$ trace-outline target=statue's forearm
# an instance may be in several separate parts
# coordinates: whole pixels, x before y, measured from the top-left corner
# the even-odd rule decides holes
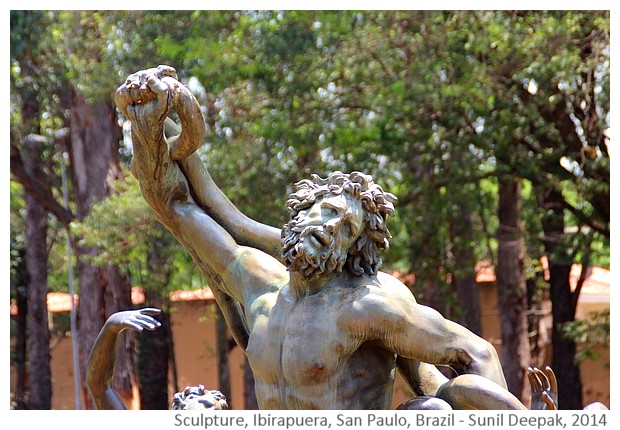
[[[157,141],[145,139],[134,131],[132,135],[133,143],[133,157],[131,167],[131,171],[138,180],[142,194],[145,200],[155,213],[159,221],[168,226],[166,222],[171,216],[172,201],[184,188],[185,179],[180,171],[170,159],[168,146],[163,134]]]
[[[155,78],[148,79],[149,87],[157,96],[157,103],[150,101],[153,97],[152,92],[146,91],[138,96],[131,89],[138,86],[137,80],[140,74],[130,76],[127,83],[119,88],[115,97],[121,111],[131,119],[134,144],[134,161],[132,165],[132,171],[139,180],[145,198],[164,224],[168,217],[165,211],[170,205],[167,196],[175,195],[169,187],[176,187],[178,182],[190,189],[181,190],[189,191],[197,204],[201,207],[240,244],[257,248],[280,259],[280,230],[252,220],[239,212],[213,182],[205,167],[195,152],[203,142],[205,133],[205,124],[199,104],[189,89],[172,77],[176,75],[173,70],[164,69],[160,70],[150,69],[142,73],[153,73],[160,77],[159,81]],[[169,110],[177,111],[181,124],[180,132],[167,117]],[[171,166],[176,160],[184,172],[182,174],[176,166]],[[136,98],[141,103],[147,100],[146,104],[135,105]],[[165,138],[164,127],[169,138]],[[178,132],[176,136],[169,135]]]
[[[238,244],[257,248],[279,259],[281,258],[281,243],[280,236],[281,230],[261,223],[251,219],[238,210],[213,181],[204,164],[196,154],[179,161],[179,164],[189,183],[192,195],[198,204],[235,239]]]
[[[387,312],[378,311],[378,316],[386,321],[382,326],[386,330],[385,335],[386,345],[399,355],[405,357],[436,365],[446,365],[452,367],[459,374],[465,373],[476,374],[484,377],[503,387],[507,387],[498,356],[494,347],[487,341],[458,324],[445,318],[435,310],[429,307],[391,299],[387,308],[394,310]],[[401,320],[407,322],[402,325]]]
[[[126,409],[120,398],[113,387],[113,379],[116,356],[116,351],[120,330],[113,330],[106,324],[102,329],[90,353],[87,366],[86,377],[86,383],[97,408],[103,410],[109,410]]]
[[[206,211],[208,202],[219,199],[228,202],[219,189],[213,184],[197,156],[193,154],[204,141],[205,125],[198,102],[188,89],[176,80],[174,70],[160,67],[132,74],[114,95],[120,109],[132,122],[133,153],[132,172],[139,182],[142,194],[158,219],[188,250],[209,282],[238,343],[245,348],[248,336],[243,316],[238,301],[242,299],[243,293],[223,281],[222,274],[236,258],[237,244],[226,229],[228,225],[219,217],[218,203],[213,211]],[[198,169],[186,170],[187,178],[179,167],[187,157],[198,162],[205,172]],[[182,126],[180,130],[167,116],[171,109],[177,112]],[[225,210],[236,209],[231,205],[224,206]],[[227,214],[237,214],[231,211],[224,213],[224,221]],[[203,173],[207,175],[203,183]]]
[[[447,402],[454,409],[483,410],[525,410],[526,408],[519,400],[519,399],[508,391],[505,386],[499,385],[487,378],[472,374],[461,375],[446,382],[439,388],[436,395]]]
[[[166,77],[161,80],[169,86],[172,103],[172,109],[178,114],[182,127],[180,133],[169,140],[170,150],[170,156],[172,160],[178,160],[186,158],[195,152],[203,143],[205,134],[205,122],[198,102],[188,88],[181,84],[173,78]]]

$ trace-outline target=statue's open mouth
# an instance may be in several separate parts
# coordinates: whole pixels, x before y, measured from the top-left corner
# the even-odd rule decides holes
[[[329,244],[329,239],[326,237],[321,233],[317,231],[313,232],[310,236],[318,243],[322,246],[328,246]]]

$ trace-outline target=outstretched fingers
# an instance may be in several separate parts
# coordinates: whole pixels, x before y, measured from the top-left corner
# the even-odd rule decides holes
[[[532,390],[532,409],[539,410],[544,409],[553,410],[557,409],[557,379],[554,373],[550,367],[546,366],[544,370],[542,370],[536,367],[529,367],[527,370],[527,374]]]
[[[542,390],[543,383],[539,377],[536,371],[537,369],[530,367],[528,367],[527,371],[527,375],[531,386],[533,391],[537,392]]]
[[[152,317],[147,315],[146,315],[139,314],[134,316],[133,322],[140,325],[144,328],[148,330],[155,330],[155,329],[160,327],[161,323]]]
[[[541,370],[542,369],[536,368],[534,370],[536,374],[537,378],[537,379],[541,381],[542,389],[545,391],[551,390],[551,386],[550,381],[546,373]]]
[[[146,329],[151,331],[160,327],[162,324],[150,315],[158,315],[161,311],[155,308],[145,308],[138,310],[125,312],[122,319],[121,323],[123,327],[130,328],[140,332]]]
[[[139,332],[142,332],[144,328],[143,325],[140,324],[132,320],[123,320],[122,324],[124,328],[129,328]]]
[[[138,310],[141,314],[146,315],[157,315],[161,314],[161,310],[157,308],[143,308],[139,310]]]
[[[542,399],[546,406],[547,411],[548,410],[557,410],[557,406],[556,403],[552,397],[551,397],[546,391],[542,393]]]
[[[124,327],[133,329],[137,331],[141,332],[145,329],[152,331],[160,327],[162,324],[155,320],[148,321],[146,320],[142,320],[138,318],[131,319],[127,319],[122,322]]]
[[[557,396],[558,390],[558,385],[556,376],[551,368],[552,367],[546,366],[544,370],[545,375],[548,379],[551,392],[556,394]]]

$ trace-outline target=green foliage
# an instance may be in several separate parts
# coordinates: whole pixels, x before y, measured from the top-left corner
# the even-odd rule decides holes
[[[142,239],[148,236],[150,231],[154,224],[150,208],[142,198],[136,180],[128,175],[125,179],[116,183],[117,191],[111,196],[96,204],[83,222],[73,222],[71,226],[72,234],[79,237],[82,245],[98,247],[103,251],[97,256],[95,262],[101,264],[106,264],[110,262],[116,264],[125,264],[132,259],[133,253],[142,254],[146,252],[145,244]]]
[[[128,175],[114,183],[114,194],[94,204],[91,211],[82,222],[72,222],[70,231],[79,241],[80,245],[97,247],[99,251],[93,258],[93,263],[100,265],[115,264],[130,274],[133,283],[148,288],[169,291],[177,289],[190,289],[205,286],[198,271],[181,246],[157,220],[141,195],[138,183],[133,176]],[[165,262],[163,267],[154,266],[149,262],[154,246]]]
[[[45,19],[44,12],[40,11],[22,11],[12,10],[10,13],[10,24],[11,28],[10,37],[10,50],[11,60],[17,57],[22,57],[32,51],[32,48],[37,46],[39,41],[45,30]]]
[[[579,343],[579,349],[574,359],[579,363],[588,360],[596,360],[600,359],[600,355],[596,350],[602,346],[607,347],[610,345],[610,310],[599,312],[593,312],[587,315],[586,319],[578,320],[563,324],[561,328],[564,335],[568,338]]]
[[[16,296],[18,288],[25,288],[26,275],[25,270],[25,252],[26,246],[24,218],[25,203],[22,194],[23,190],[20,184],[12,180],[10,183],[10,283],[11,299]]]

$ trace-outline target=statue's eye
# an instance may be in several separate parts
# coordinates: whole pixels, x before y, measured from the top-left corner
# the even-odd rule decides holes
[[[338,215],[338,211],[335,208],[331,207],[324,207],[324,213],[329,216],[334,216]]]

